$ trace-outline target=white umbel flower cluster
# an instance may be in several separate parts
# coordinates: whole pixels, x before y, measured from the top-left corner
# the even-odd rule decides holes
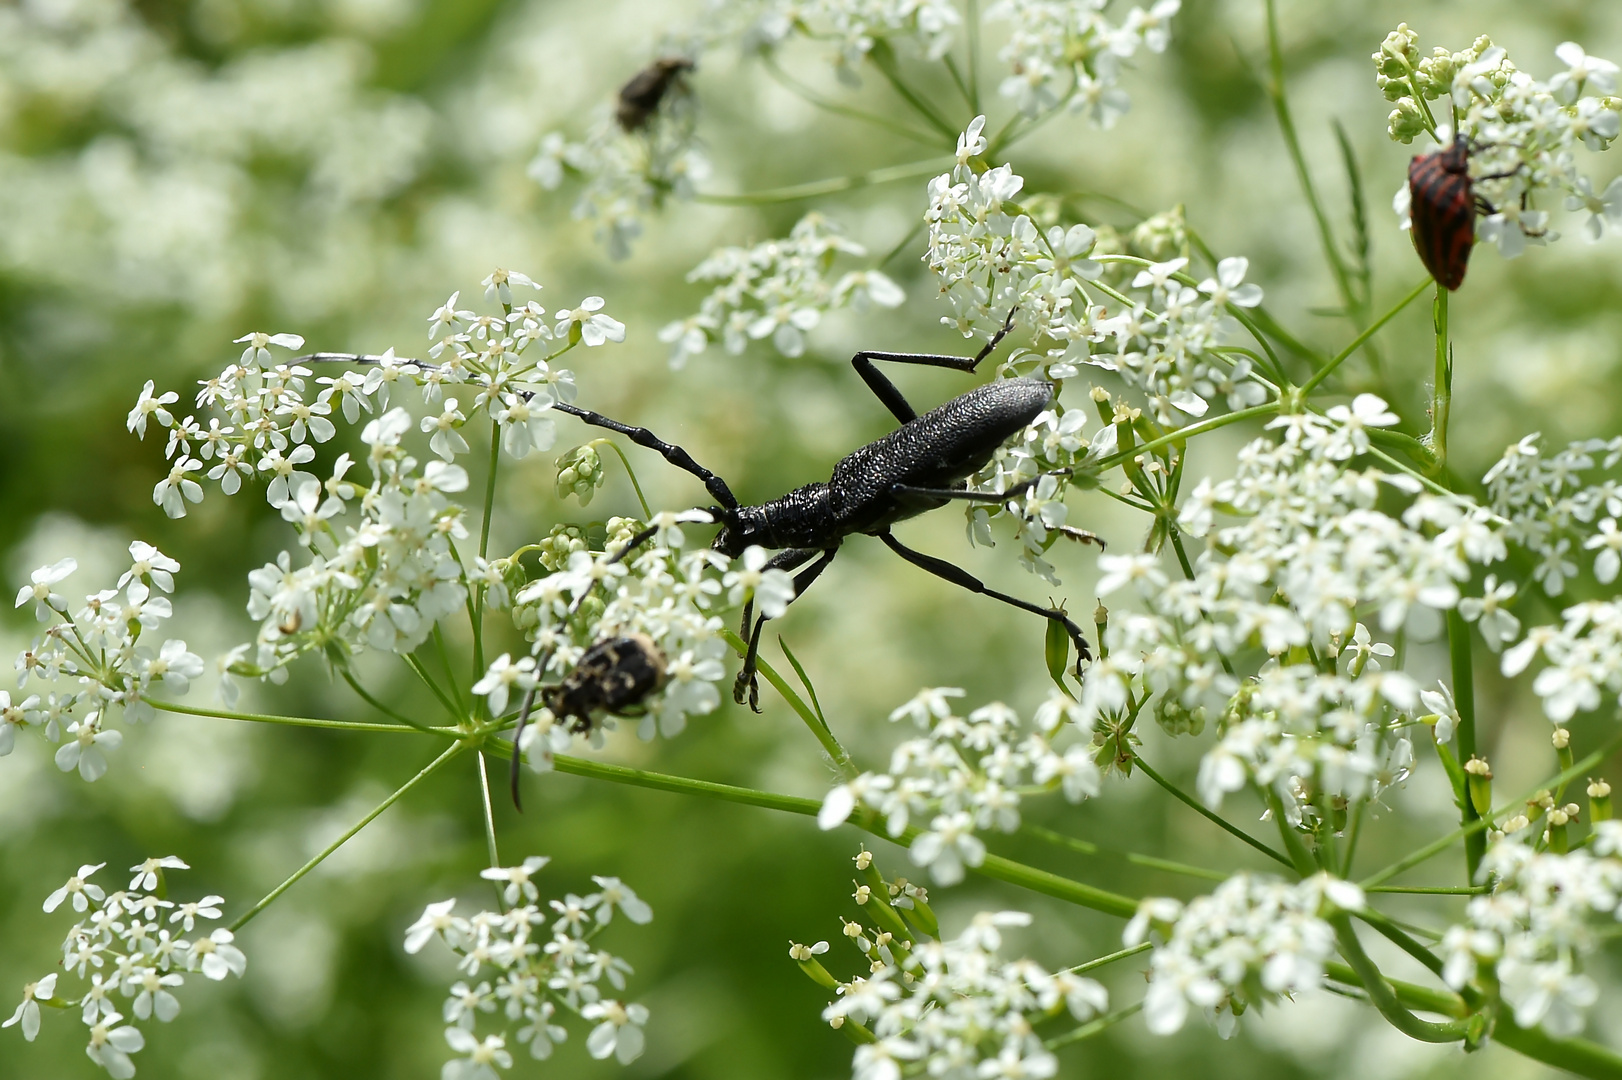
[[[950,702],[965,693],[957,688],[926,689],[890,715],[892,721],[907,719],[927,734],[897,746],[887,773],[866,773],[828,792],[817,819],[822,829],[834,828],[859,809],[880,815],[890,836],[901,836],[914,821],[925,827],[910,843],[913,862],[928,869],[936,883],[950,885],[962,880],[965,870],[983,862],[986,848],[977,833],[988,828],[1010,833],[1019,827],[1021,800],[1033,791],[1060,791],[1073,803],[1098,794],[1099,775],[1090,744],[1091,726],[1080,722],[1080,707],[1057,691],[1037,710],[1034,726],[1023,725],[1015,711],[999,702],[983,706],[960,718]]]
[[[1263,876],[1238,873],[1210,894],[1185,903],[1167,898],[1146,898],[1123,934],[1128,947],[1148,941],[1154,944],[1143,1013],[1150,1032],[1167,1035],[1182,1028],[1192,1007],[1203,1010],[1225,1039],[1234,1033],[1242,1009],[1315,988],[1322,982],[1325,964],[1335,952],[1335,935],[1325,916],[1360,910],[1365,905],[1362,891],[1352,883],[1321,874],[1294,884]]]
[[[437,936],[457,957],[461,978],[452,986],[443,1008],[447,1043],[460,1056],[445,1063],[444,1080],[475,1080],[496,1075],[493,1067],[510,1068],[509,1028],[513,1045],[525,1046],[535,1059],[547,1059],[569,1033],[562,1023],[571,1013],[593,1024],[585,1044],[592,1057],[629,1063],[643,1052],[647,1008],[606,995],[623,993],[631,967],[626,961],[594,944],[617,912],[633,923],[645,924],[653,918],[651,908],[616,877],[593,877],[598,889],[583,896],[570,893],[542,904],[534,877],[550,860],[531,855],[520,866],[489,868],[480,874],[501,887],[506,911],[482,911],[467,917],[455,914],[455,899],[430,904],[405,934],[405,951],[415,954]],[[493,1024],[502,1030],[479,1036],[478,1028]]]
[[[1024,114],[1033,117],[1064,105],[1086,115],[1100,128],[1109,129],[1129,109],[1130,99],[1118,86],[1122,61],[1134,55],[1140,47],[1156,53],[1163,52],[1169,41],[1169,21],[1179,11],[1181,0],[1158,0],[1147,10],[1135,6],[1118,25],[1110,22],[1102,12],[1109,0],[1000,0],[986,8],[985,20],[1010,23],[1009,40],[998,54],[1012,69],[999,86],[1000,94],[1013,100]]]
[[[127,890],[108,892],[90,880],[106,863],[86,865],[46,899],[43,910],[49,914],[65,903],[84,917],[70,929],[62,946],[62,970],[25,986],[23,1001],[1,1027],[19,1025],[25,1040],[34,1041],[41,1027],[40,1005],[77,1010],[89,1033],[86,1055],[117,1080],[126,1080],[137,1072],[130,1056],[145,1047],[145,1034],[120,1011],[119,997],[137,1022],[174,1020],[181,1008],[176,993],[188,974],[199,973],[213,982],[244,974],[247,958],[234,943],[233,932],[221,927],[188,939],[200,922],[221,919],[223,898],[212,894],[183,904],[166,899],[165,870],[189,868],[178,856],[152,857],[130,868],[134,875]],[[71,978],[82,984],[82,993],[69,993],[65,984]]]
[[[1509,447],[1483,479],[1491,509],[1510,523],[1505,538],[1537,560],[1531,575],[1550,597],[1563,594],[1567,581],[1579,575],[1583,552],[1594,552],[1592,570],[1600,584],[1612,584],[1622,570],[1622,483],[1614,476],[1603,476],[1622,462],[1622,438],[1582,440],[1550,454],[1543,451],[1541,435],[1530,434]]]
[[[205,671],[204,662],[180,639],[167,639],[155,648],[153,635],[173,613],[170,598],[179,564],[146,542],[130,544],[131,565],[114,587],[86,595],[82,606],[71,613],[66,598],[54,589],[78,568],[71,556],[34,571],[15,601],[19,609],[31,603],[38,619],[50,625],[14,662],[19,686],[16,696],[0,690],[0,757],[12,753],[17,732],[33,726],[58,747],[54,761],[63,772],[77,771],[85,781],[97,781],[108,769],[106,754],[122,745],[122,733],[106,724],[119,710],[126,722],[139,723],[155,716],[149,696],[183,696]]]
[[[1128,713],[1147,706],[1169,731],[1198,731],[1210,717],[1221,717],[1222,739],[1201,763],[1200,794],[1212,805],[1252,781],[1288,796],[1362,798],[1406,777],[1413,756],[1402,728],[1420,711],[1419,686],[1405,673],[1381,670],[1376,656],[1390,653],[1357,619],[1358,611],[1371,611],[1387,634],[1401,629],[1416,606],[1441,611],[1456,606],[1473,565],[1490,564],[1506,556],[1501,523],[1483,509],[1460,499],[1419,493],[1398,518],[1375,508],[1382,489],[1413,495],[1417,485],[1403,474],[1347,468],[1346,461],[1367,447],[1366,428],[1395,422],[1380,400],[1364,396],[1335,421],[1306,413],[1273,421],[1283,439],[1259,438],[1240,451],[1237,476],[1221,482],[1202,481],[1180,507],[1179,526],[1190,535],[1207,537],[1207,548],[1192,563],[1192,580],[1171,580],[1151,554],[1100,556],[1103,596],[1132,583],[1149,611],[1112,617],[1106,636],[1108,654],[1091,668],[1080,695],[1084,721],[1114,725]],[[1271,658],[1252,679],[1241,679],[1222,665],[1256,648]],[[1239,515],[1240,523],[1219,528],[1217,512]]]
[[[1595,822],[1592,847],[1563,854],[1538,850],[1523,838],[1505,837],[1488,849],[1481,865],[1482,877],[1493,884],[1492,893],[1470,899],[1464,923],[1447,929],[1441,944],[1446,982],[1458,990],[1472,983],[1490,993],[1495,986],[1520,1027],[1540,1026],[1557,1039],[1576,1035],[1583,1029],[1587,1009],[1598,999],[1598,984],[1583,971],[1583,960],[1598,949],[1600,938],[1594,923],[1622,921],[1622,821]]]
[[[1036,1024],[1067,1014],[1085,1023],[1108,1008],[1108,991],[1095,981],[1065,971],[1053,972],[1031,959],[1007,960],[1000,956],[1005,929],[1030,926],[1032,916],[1019,911],[979,912],[958,937],[941,941],[931,913],[904,881],[885,883],[865,850],[855,861],[870,883],[858,887],[856,898],[873,925],[846,920],[842,936],[861,953],[868,972],[842,983],[829,974],[816,958],[829,950],[826,942],[791,946],[790,954],[813,979],[839,996],[822,1013],[833,1027],[855,1026],[859,1044],[853,1059],[853,1080],[897,1080],[904,1075],[924,1075],[950,1080],[1000,1077],[1039,1080],[1057,1075],[1058,1061],[1034,1030]]]
[[[1588,213],[1583,226],[1590,241],[1599,240],[1607,226],[1622,225],[1622,181],[1614,180],[1599,193],[1577,166],[1578,145],[1594,153],[1608,149],[1622,131],[1622,100],[1616,97],[1618,65],[1587,54],[1579,44],[1565,41],[1555,51],[1565,68],[1544,82],[1518,70],[1505,51],[1484,35],[1460,53],[1436,47],[1429,57],[1421,57],[1416,33],[1404,23],[1387,37],[1374,57],[1380,89],[1395,105],[1388,129],[1393,140],[1408,143],[1431,127],[1448,143],[1456,135],[1439,106],[1445,99],[1457,124],[1456,134],[1468,139],[1475,194],[1492,208],[1477,226],[1477,236],[1496,245],[1505,258],[1520,255],[1528,243],[1540,244],[1559,236],[1549,228],[1549,212],[1534,208],[1540,192],[1563,196],[1566,209]],[[1396,195],[1395,209],[1407,221],[1409,192],[1406,184]]]
[[[841,78],[850,83],[860,80],[856,70],[880,42],[888,46],[899,44],[923,53],[929,60],[939,60],[953,44],[953,35],[962,20],[957,5],[949,0],[745,0],[741,3],[734,1],[722,6],[733,9],[730,18],[734,24],[743,26],[750,43],[776,48],[796,34],[833,46],[832,60]]]
[[[783,356],[798,357],[806,350],[806,336],[829,310],[850,306],[862,311],[871,304],[886,308],[897,307],[906,297],[898,285],[877,269],[847,271],[835,280],[829,274],[837,255],[864,256],[867,249],[845,238],[833,223],[815,212],[797,222],[787,238],[770,240],[750,247],[724,247],[715,251],[689,273],[688,280],[718,283],[693,316],[667,324],[660,332],[660,339],[672,345],[671,367],[682,368],[690,357],[703,353],[712,341],[721,340],[730,354],[742,353],[750,340],[769,338]]]
[[[928,182],[928,263],[954,313],[941,321],[967,335],[1001,326],[1010,314],[1036,334],[1042,375],[1057,380],[1076,376],[1083,362],[1114,371],[1146,396],[1153,414],[1161,423],[1172,423],[1177,415],[1200,417],[1218,400],[1235,409],[1260,403],[1268,396],[1246,357],[1224,353],[1221,348],[1236,325],[1229,312],[1261,303],[1260,287],[1243,282],[1249,263],[1240,257],[1221,260],[1216,278],[1184,281],[1185,257],[1156,263],[1128,260],[1142,266],[1123,293],[1099,282],[1104,266],[1091,257],[1098,237],[1088,225],[1054,225],[1043,232],[1018,202],[1025,180],[1007,164],[977,172],[973,163],[987,148],[981,116],[960,136],[956,169]],[[1109,306],[1093,301],[1093,291],[1110,301]]]

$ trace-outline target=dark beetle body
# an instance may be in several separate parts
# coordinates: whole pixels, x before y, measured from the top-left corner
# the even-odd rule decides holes
[[[1459,289],[1464,278],[1475,238],[1474,231],[1477,203],[1469,170],[1469,148],[1467,140],[1461,135],[1447,148],[1414,157],[1409,166],[1411,237],[1423,264],[1437,282],[1450,291]]]
[[[672,87],[677,84],[683,75],[694,68],[693,61],[684,57],[667,57],[656,60],[629,80],[619,91],[616,118],[624,131],[634,132],[645,126],[657,110]]]
[[[570,729],[578,733],[589,733],[595,716],[601,713],[620,713],[636,706],[663,684],[666,658],[658,647],[647,635],[632,634],[598,641],[584,653],[575,667],[560,683],[546,691],[546,702],[558,720],[571,719]]]
[[[893,524],[946,504],[946,499],[893,495],[895,487],[955,489],[987,465],[1003,443],[1034,421],[1051,400],[1052,384],[1033,378],[1015,378],[983,385],[911,420],[894,431],[856,450],[835,465],[829,481],[808,484],[768,503],[737,508],[737,525],[727,525],[714,540],[714,549],[734,558],[752,544],[774,549],[801,548],[826,549],[852,534],[878,535]]]

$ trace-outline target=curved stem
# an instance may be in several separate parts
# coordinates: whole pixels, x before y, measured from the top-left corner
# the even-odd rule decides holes
[[[640,486],[638,479],[627,457],[612,439],[600,439],[593,442],[607,445],[619,457],[632,485],[643,513],[643,521],[649,521],[653,516],[649,505]]]
[[[498,850],[487,765],[484,753],[477,753],[478,777],[482,806],[482,814],[487,844],[487,850],[490,868],[497,868],[501,865]]]
[[[1447,638],[1455,708],[1459,718],[1456,734],[1460,760],[1467,761],[1476,755],[1477,747],[1474,708],[1472,656],[1469,626],[1455,608],[1446,612]],[[1485,853],[1485,833],[1477,830],[1464,835],[1467,881],[1474,883],[1478,881],[1481,861]],[[1461,826],[1467,828],[1480,818],[1469,796],[1461,800]]]
[[[802,720],[846,779],[853,779],[859,772],[850,755],[825,723],[774,668],[757,655],[757,669],[778,692]],[[720,634],[741,658],[747,654],[747,644],[736,633],[724,629]]]
[[[1440,471],[1446,464],[1448,431],[1451,407],[1452,370],[1448,323],[1449,291],[1438,282],[1435,287],[1436,293],[1433,309],[1433,321],[1435,333],[1435,350],[1431,438],[1430,447],[1435,457],[1435,470]]]
[[[1149,950],[1153,948],[1152,942],[1146,941],[1137,945],[1114,952],[1087,962],[1064,969],[1065,973],[1074,974],[1081,974]]]
[[[1232,875],[1226,872],[1202,868],[1132,852],[1119,851],[1060,833],[1034,824],[1025,823],[1020,826],[1020,832],[1058,847],[1086,855],[1119,858],[1131,864],[1185,876],[1215,881],[1225,881]]]
[[[419,731],[432,732],[431,728],[389,708],[364,689],[352,672],[346,667],[341,670],[341,675],[354,692],[375,709]]]
[[[1466,1036],[1466,1020],[1458,1020],[1439,1024],[1422,1020],[1403,1006],[1392,987],[1364,951],[1348,916],[1341,912],[1328,919],[1334,928],[1339,949],[1373,1004],[1383,1017],[1401,1032],[1419,1041],[1434,1043],[1446,1043],[1460,1041]]]
[[[1162,777],[1144,762],[1141,756],[1135,754],[1133,759],[1138,768],[1169,793],[1224,830],[1258,851],[1286,866],[1293,866],[1291,860],[1233,825],[1211,811],[1196,800]]]
[[[867,52],[867,58],[880,72],[895,91],[926,123],[954,143],[961,129],[950,124],[942,117],[916,92],[902,79],[894,52],[883,38],[878,38]]]
[[[874,125],[924,145],[937,147],[941,144],[936,136],[915,131],[905,125],[897,123],[883,116],[840,104],[822,95],[789,75],[770,54],[763,54],[762,62],[769,76],[799,97],[816,107],[837,115]]]
[[[286,879],[228,927],[234,933],[262,911],[372,821],[418,784],[438,770],[466,748],[466,743],[458,742],[445,749],[442,753],[345,832]]]

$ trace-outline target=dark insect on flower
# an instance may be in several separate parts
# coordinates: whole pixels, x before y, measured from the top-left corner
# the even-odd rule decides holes
[[[1412,240],[1423,264],[1436,281],[1451,291],[1459,288],[1464,278],[1475,237],[1474,227],[1478,204],[1469,170],[1469,144],[1461,134],[1450,147],[1415,157],[1410,164],[1408,173]]]
[[[586,650],[574,668],[561,682],[537,691],[559,722],[570,721],[569,730],[582,734],[590,732],[597,718],[604,713],[626,714],[635,711],[648,696],[664,684],[667,659],[652,639],[640,633],[601,640]],[[535,697],[533,692],[525,697],[513,738],[513,753],[510,781],[514,806],[521,809],[519,786],[520,741]]]
[[[673,87],[684,88],[680,78],[694,67],[693,61],[684,57],[665,57],[655,61],[631,78],[619,91],[616,117],[622,129],[628,132],[635,132],[646,125]]]
[[[598,641],[585,652],[575,667],[560,683],[546,691],[545,702],[559,720],[572,719],[571,730],[578,733],[590,732],[595,716],[602,713],[620,713],[635,707],[663,684],[665,673],[665,656],[651,638],[641,633]]]

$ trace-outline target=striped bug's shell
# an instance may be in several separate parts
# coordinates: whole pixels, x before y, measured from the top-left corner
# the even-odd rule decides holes
[[[1437,282],[1450,291],[1457,290],[1464,279],[1475,236],[1476,199],[1468,169],[1468,144],[1461,135],[1450,147],[1416,157],[1411,161],[1408,174],[1410,198],[1411,237],[1423,264]]]
[[[584,653],[576,666],[548,695],[548,704],[560,721],[571,720],[570,729],[579,733],[589,732],[597,715],[601,713],[623,713],[640,705],[643,700],[663,684],[666,666],[665,656],[652,639],[642,634],[631,634],[598,641]]]

